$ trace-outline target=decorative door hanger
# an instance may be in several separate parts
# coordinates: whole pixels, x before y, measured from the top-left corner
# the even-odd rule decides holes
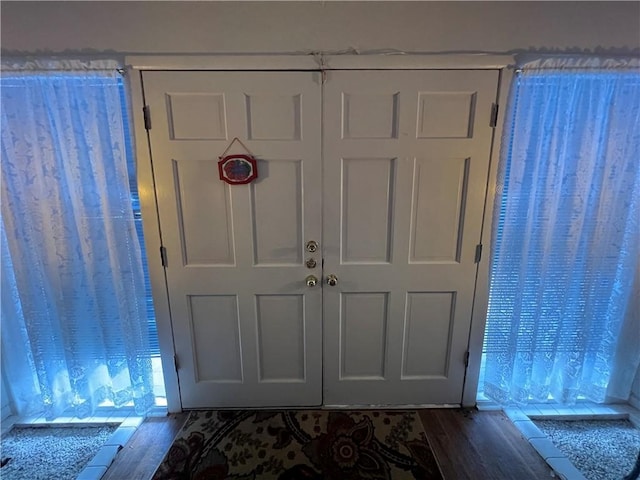
[[[231,142],[227,148],[219,158],[218,164],[219,176],[220,180],[232,185],[248,184],[258,177],[257,164],[256,159],[237,136]],[[226,155],[235,141],[237,141],[246,150],[248,154],[238,154]]]

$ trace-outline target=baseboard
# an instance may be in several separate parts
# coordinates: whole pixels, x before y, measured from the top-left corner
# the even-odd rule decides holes
[[[398,405],[386,405],[382,404],[378,405],[370,404],[365,405],[323,405],[318,409],[327,410],[405,410],[432,409],[450,409],[461,408],[461,404],[420,404]]]

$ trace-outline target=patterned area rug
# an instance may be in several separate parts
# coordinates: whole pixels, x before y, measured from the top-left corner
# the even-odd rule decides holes
[[[180,479],[207,480],[227,479],[242,480],[264,479],[295,480],[409,479],[442,480],[442,476],[417,413],[400,411],[193,411],[154,475],[153,480],[176,480]]]

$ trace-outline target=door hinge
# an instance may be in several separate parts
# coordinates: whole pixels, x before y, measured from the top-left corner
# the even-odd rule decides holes
[[[490,127],[495,128],[497,125],[499,107],[497,103],[492,103],[490,121]]]
[[[160,249],[160,253],[162,265],[163,267],[167,267],[168,266],[167,255],[167,251],[165,247],[161,245]]]
[[[468,367],[469,365],[470,352],[468,350],[465,352],[465,356],[464,361],[465,367]]]
[[[482,255],[482,251],[483,245],[481,244],[479,244],[476,246],[474,263],[480,263]]]
[[[144,123],[146,131],[151,129],[151,124],[150,107],[146,104],[143,108]]]
[[[179,365],[177,355],[173,355],[173,360],[176,373],[177,371],[178,373]]]

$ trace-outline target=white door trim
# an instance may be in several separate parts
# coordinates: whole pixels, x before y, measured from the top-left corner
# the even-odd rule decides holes
[[[490,262],[492,254],[491,243],[493,216],[493,209],[496,191],[498,168],[502,135],[508,100],[512,83],[513,69],[504,68],[500,73],[498,84],[498,98],[496,102],[499,106],[498,122],[493,132],[493,141],[486,189],[481,240],[483,247],[481,260],[478,265],[470,331],[469,336],[469,362],[466,373],[462,402],[463,407],[471,407],[476,405],[482,354],[482,349],[485,330],[488,304],[489,288]]]
[[[470,54],[421,54],[365,55],[325,55],[319,52],[315,55],[220,55],[151,56],[147,55],[125,57],[125,64],[130,68],[137,70],[233,70],[237,71],[248,70],[342,70],[375,69],[409,70],[418,69],[501,69],[515,65],[515,57],[510,55]]]
[[[182,411],[178,378],[176,368],[170,308],[164,269],[161,261],[160,250],[162,244],[157,205],[155,184],[147,134],[142,113],[144,102],[141,78],[141,73],[132,69],[128,69],[126,77],[131,96],[131,106],[130,111],[136,164],[136,168],[140,202],[143,221],[143,230],[150,278],[162,279],[161,283],[157,281],[151,282],[159,345],[160,348],[168,411],[173,413]]]

